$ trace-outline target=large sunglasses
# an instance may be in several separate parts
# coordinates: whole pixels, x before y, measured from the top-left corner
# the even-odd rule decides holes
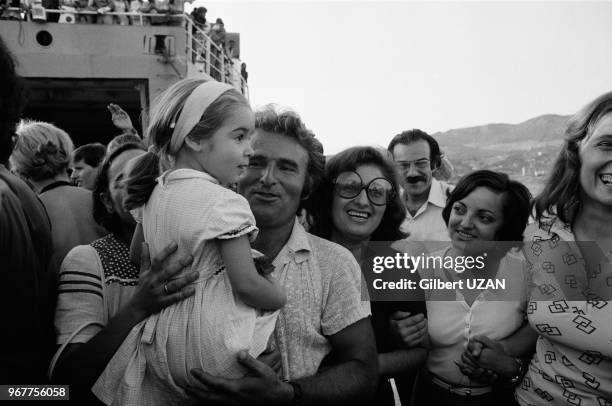
[[[335,193],[342,198],[351,199],[356,197],[365,189],[368,200],[374,205],[379,206],[384,206],[391,200],[395,192],[392,183],[383,177],[373,179],[364,185],[363,181],[359,174],[353,171],[347,171],[339,174],[333,181]]]

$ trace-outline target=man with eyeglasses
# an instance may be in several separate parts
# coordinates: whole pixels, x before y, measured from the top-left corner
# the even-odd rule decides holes
[[[397,166],[400,177],[402,189],[402,197],[407,209],[406,219],[402,225],[402,231],[409,233],[408,239],[414,241],[449,241],[447,228],[442,217],[442,211],[446,203],[447,197],[453,186],[434,178],[432,173],[441,165],[442,158],[438,142],[431,136],[425,132],[418,129],[414,129],[397,134],[391,141],[388,148]]]

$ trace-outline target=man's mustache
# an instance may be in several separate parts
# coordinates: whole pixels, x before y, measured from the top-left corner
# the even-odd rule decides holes
[[[410,177],[406,177],[405,179],[407,183],[416,183],[422,181],[424,182],[426,180],[424,177],[420,176],[414,176]]]

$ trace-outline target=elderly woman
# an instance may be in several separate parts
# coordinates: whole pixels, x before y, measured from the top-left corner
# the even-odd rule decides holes
[[[17,138],[14,149],[9,160],[11,169],[29,182],[38,194],[46,209],[51,223],[54,254],[57,270],[68,251],[77,245],[89,243],[105,234],[105,230],[95,222],[92,215],[92,199],[90,191],[72,185],[67,172],[73,150],[73,144],[68,134],[59,128],[49,123],[32,121],[22,121],[17,129]]]
[[[536,351],[522,383],[515,393],[520,405],[576,404],[589,405],[609,405],[612,398],[612,307],[609,302],[612,297],[612,269],[610,265],[612,257],[612,92],[598,97],[573,116],[568,123],[565,142],[558,156],[545,188],[535,201],[536,222],[529,227],[526,233],[525,255],[534,266],[534,283],[528,315],[529,322],[539,335]]]
[[[399,188],[394,165],[383,153],[372,147],[355,147],[343,151],[332,157],[326,164],[324,183],[310,201],[315,203],[317,207],[309,207],[312,215],[312,233],[340,244],[350,250],[362,267],[364,280],[368,280],[372,269],[372,260],[375,255],[393,256],[396,252],[389,246],[390,242],[404,238],[400,226],[405,216],[405,209],[397,192]],[[416,372],[425,359],[427,351],[418,345],[424,332],[423,312],[425,312],[422,291],[417,291],[411,296],[395,297],[398,301],[371,301],[372,321],[377,343],[380,381],[374,404],[379,405],[394,405],[394,398],[389,378],[402,376],[397,382],[404,401],[408,403],[413,380],[405,373]],[[422,328],[412,340],[412,348],[403,344],[399,338],[391,332],[390,323],[392,318],[400,319],[410,314],[419,315],[415,320]],[[378,244],[372,243],[376,241],[383,242]]]
[[[513,404],[512,392],[492,386],[495,380],[510,382],[520,371],[520,365],[513,357],[509,366],[505,364],[504,376],[476,374],[478,366],[464,356],[464,351],[475,337],[487,342],[508,340],[523,328],[528,294],[529,276],[524,261],[510,250],[513,242],[522,241],[530,210],[530,193],[522,183],[510,180],[507,175],[482,169],[463,177],[448,198],[443,214],[451,240],[451,246],[428,256],[439,257],[453,265],[422,267],[419,271],[423,279],[452,283],[452,289],[431,289],[427,291],[428,332],[431,347],[415,398],[415,405],[470,405]],[[505,289],[494,289],[490,286],[474,287],[474,280],[505,280]],[[516,347],[530,347],[523,342],[532,339],[528,336],[518,342],[511,342],[507,344],[514,352]],[[490,368],[501,372],[503,368],[493,359]],[[467,258],[472,258],[472,271],[466,270]]]
[[[90,388],[133,326],[150,315],[194,293],[193,287],[186,286],[198,277],[193,272],[169,282],[190,260],[164,265],[162,261],[176,249],[176,245],[167,247],[153,262],[149,269],[148,249],[144,249],[140,272],[129,259],[129,246],[135,226],[133,218],[123,207],[125,189],[122,181],[131,159],[145,153],[141,145],[128,143],[120,146],[108,155],[102,165],[93,195],[94,218],[111,233],[87,245],[80,245],[70,251],[62,264],[59,277],[58,300],[55,319],[59,348],[50,367],[50,375],[54,381],[71,384],[71,398],[80,397],[82,401],[94,401]]]

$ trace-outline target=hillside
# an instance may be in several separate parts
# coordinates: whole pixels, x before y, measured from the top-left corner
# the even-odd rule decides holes
[[[511,177],[521,181],[527,185],[533,193],[537,193],[542,187],[551,166],[563,142],[563,135],[569,116],[543,115],[518,124],[492,124],[452,130],[432,134],[439,142],[442,149],[452,162],[455,168],[454,182],[461,176],[475,169],[490,169],[508,173]]]

